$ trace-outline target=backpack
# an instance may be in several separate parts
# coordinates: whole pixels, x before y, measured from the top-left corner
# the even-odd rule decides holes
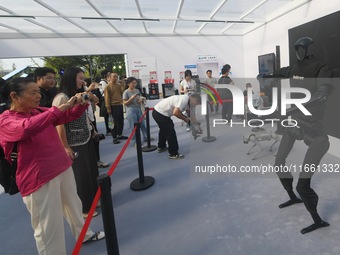
[[[18,142],[16,142],[15,141],[13,150],[11,153],[12,164],[11,164],[7,161],[5,157],[3,148],[0,145],[0,183],[3,187],[6,193],[10,194],[8,195],[13,195],[19,192],[16,182],[17,159],[17,148]]]

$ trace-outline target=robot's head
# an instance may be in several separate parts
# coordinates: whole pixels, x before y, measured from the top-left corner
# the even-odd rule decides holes
[[[300,60],[304,60],[307,56],[308,48],[313,42],[313,40],[309,37],[302,37],[296,41],[294,45],[297,59],[300,61]]]

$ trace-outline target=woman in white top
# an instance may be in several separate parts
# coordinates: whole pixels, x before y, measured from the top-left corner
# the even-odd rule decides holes
[[[192,79],[192,74],[191,70],[186,70],[185,73],[185,78],[181,81],[180,86],[180,94],[189,95],[193,94],[196,90],[196,84],[195,80]],[[190,132],[190,126],[188,123],[186,126],[186,131],[189,132]],[[190,117],[189,115],[188,117]]]
[[[195,80],[192,79],[192,74],[191,70],[186,70],[185,73],[185,78],[181,81],[180,86],[180,94],[185,94],[189,95],[195,92],[196,88],[196,84]]]

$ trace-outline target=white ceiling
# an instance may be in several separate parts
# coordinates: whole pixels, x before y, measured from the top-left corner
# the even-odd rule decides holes
[[[0,38],[31,38],[64,37],[143,36],[152,36],[225,35],[244,35],[265,24],[313,0],[0,0]]]

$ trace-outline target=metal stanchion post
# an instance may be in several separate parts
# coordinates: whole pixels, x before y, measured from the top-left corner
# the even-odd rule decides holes
[[[107,252],[108,255],[119,255],[119,250],[116,230],[114,213],[113,210],[111,191],[111,181],[109,175],[103,174],[98,177],[98,182],[101,188],[102,193],[101,194],[101,206],[103,223],[104,227]]]
[[[145,108],[146,114],[146,122],[147,138],[147,146],[144,146],[142,149],[143,152],[149,152],[153,151],[157,149],[157,146],[153,145],[151,145],[150,138],[151,138],[150,133],[150,122],[149,107],[147,107]]]
[[[209,102],[207,102],[207,109],[205,118],[206,118],[207,134],[207,136],[202,138],[202,141],[205,142],[212,142],[216,140],[216,137],[212,136],[210,136],[210,130],[209,115]]]
[[[141,145],[140,125],[140,124],[141,123],[137,122],[135,124],[136,130],[135,134],[136,138],[137,154],[138,165],[139,173],[139,178],[135,179],[130,185],[130,188],[135,191],[139,191],[147,189],[153,185],[155,181],[153,177],[148,176],[144,176],[144,172],[143,159]]]

